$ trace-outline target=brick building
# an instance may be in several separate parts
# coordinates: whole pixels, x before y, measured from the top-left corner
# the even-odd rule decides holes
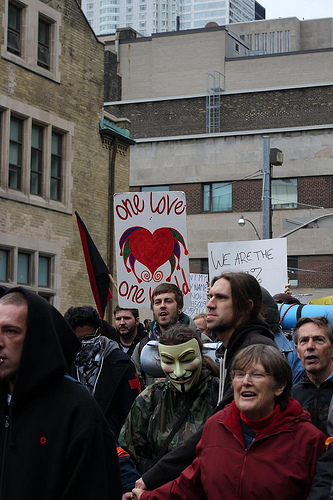
[[[120,87],[116,90],[121,99],[107,102],[106,109],[118,116],[127,116],[131,121],[136,145],[131,148],[130,185],[132,190],[152,189],[182,190],[186,193],[188,208],[188,231],[191,271],[207,271],[207,242],[251,240],[256,237],[250,224],[241,228],[236,224],[241,214],[252,221],[261,233],[262,219],[261,205],[262,183],[263,136],[270,135],[270,147],[282,149],[284,156],[283,166],[272,167],[272,220],[273,236],[277,237],[312,219],[319,219],[288,237],[288,264],[290,277],[299,294],[312,294],[313,298],[333,294],[332,264],[333,208],[333,124],[331,111],[333,104],[333,19],[305,21],[289,19],[266,20],[173,33],[157,34],[147,38],[125,39],[123,32],[116,45],[113,41],[106,42],[106,48],[117,54]]]
[[[76,209],[87,226],[100,252],[112,271],[113,255],[113,234],[110,217],[113,192],[118,181],[121,190],[128,187],[129,144],[128,121],[105,114],[103,109],[104,87],[104,46],[95,36],[76,0],[47,1],[27,0],[20,2],[0,0],[0,10],[3,20],[0,30],[1,59],[0,64],[0,283],[8,286],[23,285],[41,294],[63,312],[71,305],[94,304],[90,288],[74,213]]]

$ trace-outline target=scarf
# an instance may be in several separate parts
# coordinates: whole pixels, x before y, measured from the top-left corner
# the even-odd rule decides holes
[[[260,419],[252,419],[241,413],[240,414],[241,421],[245,423],[256,435],[261,431],[267,427],[275,420],[279,418],[281,411],[280,404],[276,404],[276,405],[273,411],[268,415]]]
[[[104,356],[104,350],[102,346],[101,335],[99,335],[89,340],[81,339],[81,349],[77,354],[74,363],[76,368],[79,381],[87,388],[92,395],[94,395],[97,381],[103,364]]]

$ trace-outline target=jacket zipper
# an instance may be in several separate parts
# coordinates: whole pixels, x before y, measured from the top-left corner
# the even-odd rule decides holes
[[[8,436],[9,430],[8,430],[10,426],[10,419],[9,415],[5,415],[5,421],[4,425],[5,429],[5,433],[4,446],[2,456],[1,476],[0,477],[1,490],[0,493],[0,500],[3,498],[4,480],[5,459],[6,455]]]

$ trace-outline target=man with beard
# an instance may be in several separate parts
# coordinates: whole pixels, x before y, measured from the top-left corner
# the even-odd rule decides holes
[[[138,309],[124,309],[118,306],[116,306],[114,310],[115,326],[118,338],[114,339],[118,342],[120,349],[131,357],[136,346],[140,341],[148,336],[148,334],[145,330],[139,319],[139,313]]]
[[[293,337],[297,354],[301,360],[305,370],[302,380],[292,388],[291,396],[299,401],[303,408],[311,414],[312,422],[327,435],[327,422],[328,412],[333,392],[333,331],[332,326],[325,317],[304,317],[299,319],[294,328]]]
[[[218,411],[233,400],[233,390],[229,370],[233,359],[237,352],[243,348],[255,344],[265,344],[277,347],[274,341],[274,336],[268,326],[263,320],[260,314],[262,307],[262,293],[259,283],[252,275],[241,272],[229,272],[216,277],[212,281],[207,308],[207,322],[209,329],[215,333],[221,342],[219,350],[220,362],[220,379],[219,402],[214,412]],[[136,484],[137,487],[152,490],[179,476],[183,469],[187,467],[195,458],[195,448],[199,441],[202,433],[202,429],[194,434],[179,448],[169,453],[147,472],[143,476]]]

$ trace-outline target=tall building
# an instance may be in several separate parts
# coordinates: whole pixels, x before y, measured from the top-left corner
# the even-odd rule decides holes
[[[281,149],[284,156],[283,166],[272,166],[271,193],[273,238],[279,238],[287,233],[288,269],[294,294],[311,294],[314,299],[333,294],[333,174],[333,130],[332,117],[333,95],[333,18],[301,21],[295,18],[256,21],[152,35],[148,38],[119,38],[119,43],[107,42],[106,50],[117,51],[118,73],[121,88],[117,102],[108,102],[106,109],[116,116],[128,116],[131,120],[131,132],[137,143],[131,147],[130,164],[130,187],[132,191],[155,190],[183,191],[186,195],[188,244],[191,272],[206,272],[208,262],[208,243],[253,240],[257,238],[250,224],[240,227],[236,224],[242,214],[256,226],[260,236],[263,228],[262,197],[263,136],[269,135],[271,148]]]
[[[94,35],[77,2],[72,0],[51,0],[46,3],[38,0],[27,0],[19,4],[10,0],[0,0],[1,25],[0,31],[0,286],[12,287],[20,285],[38,293],[63,312],[71,305],[94,304],[85,264],[74,211],[79,211],[112,275],[113,251],[113,235],[110,217],[113,192],[128,189],[129,139],[128,130],[122,130],[128,121],[116,119],[103,111],[104,47]]]
[[[153,33],[166,32],[187,29],[200,28],[211,22],[221,25],[265,18],[265,10],[259,3],[254,0],[203,0],[194,0],[82,0],[82,8],[88,20],[96,34],[103,35],[115,33],[117,28],[130,27],[144,36],[149,36]]]

